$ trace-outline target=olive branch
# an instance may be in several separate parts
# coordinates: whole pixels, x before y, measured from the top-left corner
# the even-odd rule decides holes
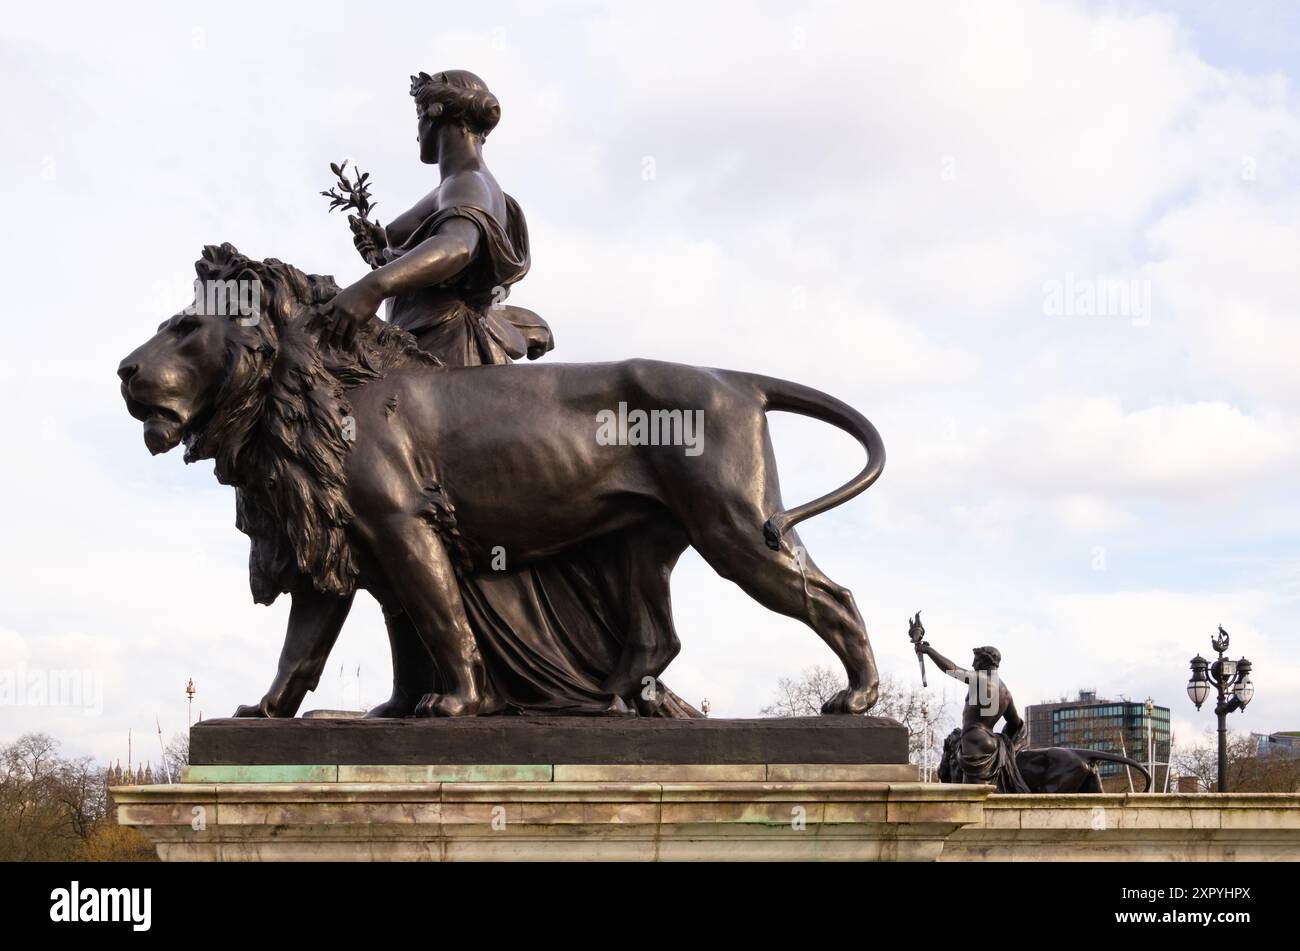
[[[348,175],[348,159],[340,163],[330,163],[330,167],[337,180],[334,186],[319,193],[330,200],[330,212],[341,208],[356,212],[348,218],[354,237],[354,245],[363,258],[374,269],[384,264],[382,249],[386,241],[385,233],[381,224],[368,216],[378,204],[371,201],[369,182],[370,175],[354,167],[352,179]]]
[[[362,220],[369,221],[369,214],[378,204],[371,202],[368,182],[370,175],[354,168],[355,180],[350,180],[347,175],[348,159],[339,164],[330,162],[330,167],[337,179],[337,185],[319,193],[330,200],[330,212],[340,208],[352,208]]]

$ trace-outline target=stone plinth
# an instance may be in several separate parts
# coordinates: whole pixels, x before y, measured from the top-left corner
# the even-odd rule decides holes
[[[484,776],[535,775],[530,766],[514,767],[337,767],[339,779],[332,782],[189,782],[168,786],[115,788],[120,823],[137,827],[152,839],[164,860],[798,860],[935,860],[952,831],[977,820],[985,787],[942,788],[910,781],[915,772],[908,766],[824,766],[801,764],[654,767],[618,765],[554,764],[548,780],[498,781]],[[227,767],[234,778],[275,780],[274,768]],[[216,767],[191,767],[187,778],[217,778]],[[465,781],[424,781],[427,775],[442,775]]]
[[[671,719],[628,717],[494,717],[371,720],[360,718],[320,719],[225,719],[204,721],[190,729],[190,763],[205,765],[333,764],[338,765],[458,765],[641,764],[645,765],[794,763],[799,764],[895,764],[908,762],[907,730],[893,719],[853,716],[753,719]]]
[[[1092,795],[991,795],[983,802],[981,820],[956,831],[946,842],[941,857],[942,861],[1300,861],[1300,795],[1288,793],[1166,794],[1151,795],[1128,793]]]
[[[120,821],[147,834],[164,860],[693,860],[1022,861],[1125,860],[1135,861],[1300,860],[1300,796],[1290,794],[1019,796],[993,794],[992,787],[917,784],[911,766],[752,764],[663,766],[562,764],[406,766],[340,765],[189,767],[184,784],[113,788]]]
[[[180,784],[114,788],[119,821],[142,830],[167,860],[674,860],[1043,861],[1078,860],[1186,861],[1238,859],[1300,859],[1300,794],[998,795],[991,786],[919,784],[915,767],[906,764],[906,732],[895,721],[857,717],[743,721],[494,717],[457,720],[372,721],[345,719],[207,721],[191,731],[191,762]]]

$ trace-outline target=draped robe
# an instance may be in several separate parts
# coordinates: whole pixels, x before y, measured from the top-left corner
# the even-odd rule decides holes
[[[616,700],[599,686],[617,663],[634,604],[625,552],[638,541],[634,529],[601,537],[576,549],[527,566],[460,577],[460,593],[485,666],[488,699],[483,712],[600,714],[609,710]],[[533,360],[553,348],[553,340],[547,323],[529,310],[503,304],[511,286],[528,272],[530,256],[526,223],[517,202],[506,195],[507,215],[504,224],[484,209],[466,205],[441,210],[427,217],[399,247],[386,250],[388,260],[400,257],[436,233],[442,224],[457,217],[474,223],[480,235],[472,264],[445,284],[402,293],[389,301],[388,320],[413,334],[420,347],[452,367],[507,363],[525,356]],[[657,685],[658,716],[695,717],[702,715],[661,683]]]

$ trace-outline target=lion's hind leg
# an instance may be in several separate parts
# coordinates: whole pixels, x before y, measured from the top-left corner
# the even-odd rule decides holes
[[[719,575],[735,583],[768,609],[803,622],[814,630],[834,652],[844,666],[849,685],[824,705],[822,713],[866,713],[876,701],[879,687],[879,675],[866,630],[851,593],[827,577],[810,558],[795,532],[788,533],[780,551],[770,550],[758,528],[764,521],[755,508],[718,506],[707,509],[712,515],[710,522],[691,531],[691,542]]]

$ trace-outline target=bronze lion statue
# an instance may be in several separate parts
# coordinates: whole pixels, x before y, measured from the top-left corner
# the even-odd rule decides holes
[[[254,538],[250,563],[255,599],[265,602],[290,592],[293,603],[278,671],[262,703],[240,708],[237,715],[292,716],[318,680],[358,588],[370,591],[389,615],[406,618],[406,641],[394,640],[394,652],[413,650],[427,659],[423,694],[402,714],[460,716],[488,712],[482,656],[462,601],[462,581],[493,570],[493,557],[505,551],[514,565],[527,565],[613,532],[632,533],[628,624],[603,687],[630,702],[679,652],[667,596],[670,569],[688,545],[765,607],[806,623],[831,647],[846,668],[849,685],[824,706],[824,713],[865,713],[876,700],[879,673],[852,594],[822,574],[791,531],[798,521],[851,499],[877,481],[884,464],[883,444],[871,423],[848,405],[806,386],[752,374],[641,360],[612,363],[446,367],[420,351],[407,333],[376,319],[345,353],[321,342],[315,310],[339,290],[332,278],[303,272],[278,260],[253,261],[229,245],[207,247],[196,266],[199,282],[253,282],[259,291],[256,313],[235,316],[192,307],[172,317],[118,366],[122,395],[154,455],[184,443],[186,462],[213,458],[218,481],[237,487],[239,526]],[[813,502],[785,511],[765,414],[772,409],[808,415],[847,431],[865,447],[869,460],[856,478]],[[667,431],[685,418],[702,422],[690,446],[645,436],[645,419]]]

